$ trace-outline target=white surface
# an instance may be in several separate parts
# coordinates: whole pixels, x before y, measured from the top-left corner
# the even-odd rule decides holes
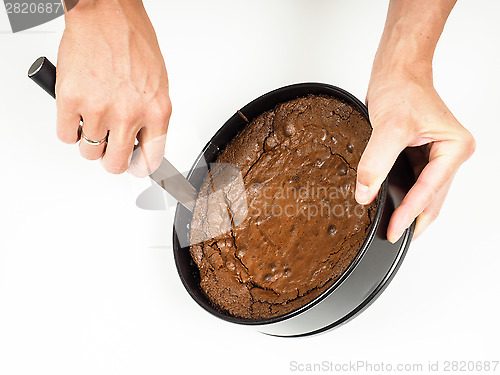
[[[76,147],[59,143],[55,136],[55,103],[26,78],[27,67],[41,54],[54,61],[64,24],[62,18],[23,33],[11,35],[4,9],[0,6],[0,122],[1,126],[0,329],[0,374],[152,374],[209,372],[251,374],[290,373],[290,363],[368,361],[375,363],[424,363],[451,360],[500,360],[499,340],[500,248],[498,242],[500,169],[498,104],[500,100],[499,2],[495,0],[458,1],[438,47],[435,62],[435,81],[439,92],[459,120],[473,132],[478,144],[476,155],[460,169],[438,221],[414,243],[397,277],[377,302],[355,320],[337,330],[311,338],[292,340],[269,338],[253,330],[220,321],[201,310],[186,293],[177,277],[171,249],[171,211],[148,212],[135,208],[135,198],[150,182],[106,174],[99,163],[80,159]],[[174,109],[167,144],[167,156],[180,170],[188,170],[204,143],[239,108],[261,94],[284,85],[307,80],[333,83],[364,99],[372,61],[385,18],[387,1],[282,0],[268,1],[149,1],[145,3],[156,28],[168,68]]]

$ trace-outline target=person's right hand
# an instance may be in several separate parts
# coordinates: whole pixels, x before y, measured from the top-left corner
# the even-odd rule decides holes
[[[56,87],[57,109],[57,133],[60,140],[66,143],[78,142],[80,116],[83,120],[83,132],[89,139],[99,141],[108,135],[108,143],[97,146],[80,141],[80,154],[88,160],[102,159],[105,169],[112,173],[123,173],[129,168],[131,174],[143,177],[157,169],[163,157],[168,124],[171,112],[171,104],[168,91],[168,79],[163,57],[160,51],[155,33],[141,2],[136,0],[102,0],[94,2],[81,1],[66,14],[66,27],[59,48]],[[139,142],[141,153],[129,166],[136,138]]]

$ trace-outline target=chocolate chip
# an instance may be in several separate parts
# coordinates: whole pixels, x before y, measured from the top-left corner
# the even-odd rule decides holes
[[[278,141],[277,140],[274,136],[271,136],[267,138],[265,142],[265,147],[266,151],[267,151],[277,146],[278,145]]]
[[[346,165],[345,164],[341,166],[340,166],[337,172],[339,176],[344,176],[348,173],[348,169]]]
[[[285,125],[284,130],[284,134],[289,137],[294,135],[296,131],[296,130],[293,124],[289,123]]]
[[[347,151],[351,153],[354,151],[354,145],[352,144],[348,144],[346,148]]]
[[[334,235],[336,234],[337,230],[335,225],[330,225],[327,230],[329,235],[333,236]]]

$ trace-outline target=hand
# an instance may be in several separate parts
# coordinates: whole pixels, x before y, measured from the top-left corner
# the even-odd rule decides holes
[[[356,192],[356,200],[361,204],[366,204],[374,200],[380,187],[401,151],[407,147],[414,162],[424,160],[424,164],[416,167],[421,171],[416,182],[392,216],[388,228],[387,237],[389,241],[396,242],[417,217],[415,237],[419,235],[438,215],[454,176],[460,165],[472,155],[475,149],[475,142],[472,136],[457,120],[443,102],[432,85],[432,74],[422,74],[420,80],[411,74],[377,75],[377,71],[372,76],[367,96],[369,114],[373,129],[372,135],[359,163]]]
[[[80,155],[90,160],[102,159],[105,169],[112,173],[122,173],[129,168],[136,137],[140,144],[141,155],[128,171],[138,176],[145,176],[157,169],[163,156],[167,129],[171,111],[171,105],[168,92],[168,80],[164,62],[154,30],[140,0],[110,0],[89,2],[82,0],[66,14],[66,27],[59,47],[56,88],[57,108],[57,135],[64,143],[76,143],[79,139],[79,122],[82,117],[84,134],[91,140],[100,140],[108,134],[108,143],[98,146],[80,142]]]

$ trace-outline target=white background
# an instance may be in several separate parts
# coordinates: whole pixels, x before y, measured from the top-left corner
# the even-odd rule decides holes
[[[1,126],[0,239],[0,374],[155,374],[208,372],[252,374],[289,374],[291,361],[306,363],[329,361],[337,363],[360,360],[375,363],[424,363],[451,360],[499,360],[500,306],[499,175],[500,29],[498,0],[459,1],[440,40],[435,59],[435,85],[446,103],[477,140],[477,154],[460,169],[438,221],[412,245],[401,270],[383,295],[364,314],[337,330],[306,339],[279,339],[265,336],[255,330],[220,321],[199,308],[183,288],[175,270],[171,246],[172,210],[145,211],[135,207],[135,197],[151,183],[127,175],[115,176],[105,173],[100,163],[81,159],[76,146],[60,144],[55,135],[55,103],[26,77],[28,66],[41,54],[55,61],[64,23],[62,18],[28,31],[12,35],[4,9],[0,5],[0,122]],[[342,87],[364,100],[372,62],[385,19],[388,1],[309,0],[239,1],[146,1],[168,68],[174,109],[165,154],[181,170],[188,170],[203,145],[236,110],[267,91],[292,83],[308,81],[326,82]]]

